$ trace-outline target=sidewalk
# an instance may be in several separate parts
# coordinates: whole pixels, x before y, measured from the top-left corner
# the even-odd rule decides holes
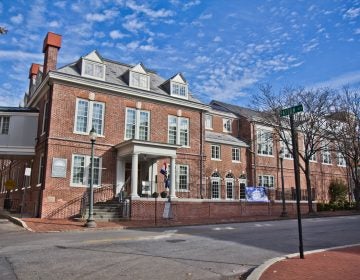
[[[360,278],[360,272],[358,266],[360,262],[360,244],[349,247],[341,247],[325,250],[318,250],[315,252],[311,252],[305,253],[305,259],[300,259],[299,257],[285,258],[274,263],[264,270],[259,267],[258,271],[254,271],[248,278],[248,280],[305,280],[309,279],[344,280],[352,280]]]

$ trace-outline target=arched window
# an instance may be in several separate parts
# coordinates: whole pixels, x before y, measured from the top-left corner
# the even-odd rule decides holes
[[[226,199],[234,199],[234,177],[232,173],[230,171],[225,177],[226,195]]]
[[[220,175],[216,170],[211,176],[211,198],[214,199],[220,199],[221,195],[221,179]]]

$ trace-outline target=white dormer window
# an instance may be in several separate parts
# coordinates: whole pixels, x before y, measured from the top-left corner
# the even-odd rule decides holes
[[[149,76],[146,74],[139,73],[131,71],[130,74],[130,86],[143,89],[149,90]]]
[[[187,86],[185,84],[175,83],[177,82],[172,82],[171,85],[171,91],[172,95],[174,95],[184,98],[188,97],[187,96]]]
[[[188,86],[186,81],[180,73],[170,79],[170,95],[173,96],[185,99],[188,99]]]
[[[102,60],[98,53],[95,50],[82,58],[81,71],[81,75],[85,77],[101,80],[105,80],[105,65],[104,65]]]
[[[144,67],[141,63],[138,64],[129,70],[129,86],[131,87],[140,88],[138,89],[150,90],[150,77],[148,73],[146,71]]]

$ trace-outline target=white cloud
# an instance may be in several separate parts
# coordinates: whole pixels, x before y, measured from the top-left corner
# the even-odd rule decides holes
[[[163,9],[157,10],[153,10],[149,8],[144,5],[138,5],[133,1],[128,1],[127,3],[126,1],[127,8],[128,7],[134,11],[143,13],[148,16],[152,18],[162,18],[172,16],[174,15],[174,12],[170,10]]]
[[[51,21],[49,24],[50,27],[57,28],[61,26],[61,23],[59,21],[53,20],[55,21]]]
[[[199,63],[204,63],[209,62],[210,59],[206,56],[197,56],[195,59],[196,62]]]
[[[303,52],[306,53],[311,51],[315,49],[319,44],[316,40],[317,39],[313,39],[308,42],[304,44],[303,44],[302,48],[303,46]]]
[[[58,2],[54,2],[53,5],[59,8],[64,9],[66,5],[66,1],[56,1]]]
[[[360,34],[360,28],[356,28],[358,29],[355,29],[354,33],[357,35]]]
[[[21,24],[23,22],[23,18],[22,14],[19,14],[10,18],[10,21],[15,24]]]
[[[110,20],[116,17],[119,13],[118,11],[114,10],[105,10],[104,13],[90,13],[85,16],[86,20],[90,22],[102,22]]]
[[[220,36],[216,36],[213,40],[215,42],[221,42],[222,40]]]
[[[314,88],[325,87],[335,88],[339,88],[343,87],[343,86],[360,84],[360,71],[353,71],[355,72],[351,72],[345,73],[336,77],[334,77],[326,81],[324,81],[314,84],[308,87]]]
[[[117,30],[112,30],[109,34],[112,39],[120,39],[125,37],[128,36],[124,34]]]
[[[3,60],[22,60],[26,59],[35,60],[40,60],[40,62],[43,58],[43,55],[40,53],[35,53],[20,51],[2,50],[0,50],[0,59]]]
[[[137,48],[139,47],[139,43],[138,41],[134,41],[129,43],[125,46],[129,49],[132,50],[138,49]]]
[[[183,9],[186,10],[192,7],[193,6],[199,5],[201,2],[200,0],[193,0],[195,1],[191,1],[187,3],[183,6]]]
[[[199,19],[202,20],[211,19],[212,18],[212,14],[210,13],[206,14],[204,14],[200,15]]]
[[[134,18],[124,23],[123,26],[126,29],[131,32],[135,32],[136,33],[138,29],[140,29],[144,27],[146,25],[142,22],[139,22],[138,19]]]
[[[138,48],[144,51],[156,51],[157,49],[155,46],[151,45],[142,45]]]
[[[353,8],[348,9],[345,13],[343,17],[346,18],[350,19],[354,19],[360,15],[360,8],[355,8],[351,7]]]

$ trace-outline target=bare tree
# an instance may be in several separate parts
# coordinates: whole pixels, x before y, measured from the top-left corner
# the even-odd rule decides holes
[[[9,31],[4,27],[0,26],[0,35],[3,35],[7,33]]]
[[[350,172],[354,187],[353,191],[357,209],[360,210],[360,89],[352,89],[345,87],[329,119],[330,128],[329,131],[330,135],[334,140],[337,150],[344,158],[347,166]]]
[[[283,148],[288,150],[293,156],[294,154],[290,133],[290,122],[288,117],[281,117],[280,112],[282,109],[302,104],[305,111],[294,114],[294,121],[297,133],[302,134],[304,141],[303,145],[298,145],[298,147],[305,147],[299,151],[300,162],[299,166],[305,175],[308,197],[308,205],[310,213],[314,212],[312,204],[312,194],[311,171],[310,162],[314,155],[328,145],[328,136],[325,129],[327,125],[326,118],[328,114],[328,109],[332,107],[333,103],[332,92],[328,89],[322,89],[284,88],[277,93],[273,91],[271,86],[267,84],[260,86],[259,92],[253,96],[254,102],[257,106],[257,109],[263,112],[265,117],[264,122],[268,125],[273,127],[278,138],[282,143]]]

